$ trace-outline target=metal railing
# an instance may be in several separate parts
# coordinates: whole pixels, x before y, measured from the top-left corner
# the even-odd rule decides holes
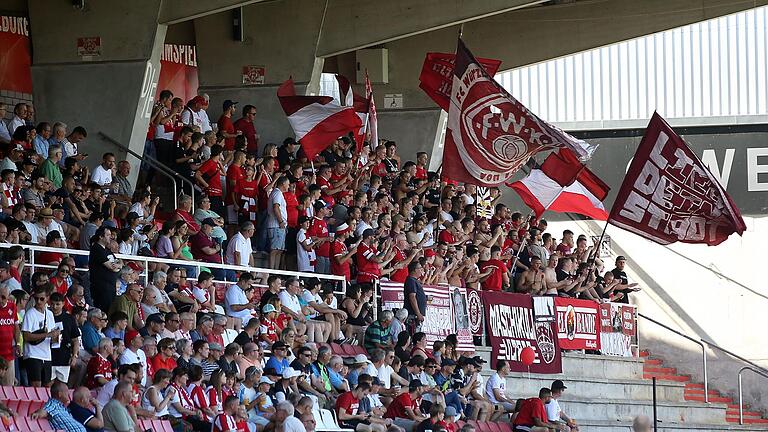
[[[707,364],[706,345],[702,340],[693,338],[678,331],[664,324],[638,312],[638,316],[639,316],[671,332],[700,346],[702,350],[703,378],[705,404],[709,402],[708,387],[708,373]]]
[[[739,424],[744,425],[743,416],[743,393],[742,378],[742,374],[745,370],[749,370],[765,378],[768,378],[768,374],[764,369],[759,367],[757,368],[750,366],[744,366],[739,370],[738,375],[738,391],[739,413]]]
[[[179,174],[163,163],[148,155],[140,155],[103,132],[99,131],[98,133],[101,137],[122,150],[132,155],[141,161],[147,163],[166,177],[170,178],[173,189],[174,208],[178,208],[178,193],[175,179],[178,179],[184,183],[190,184],[190,195],[192,198],[192,208],[195,209],[195,186],[193,182]]]

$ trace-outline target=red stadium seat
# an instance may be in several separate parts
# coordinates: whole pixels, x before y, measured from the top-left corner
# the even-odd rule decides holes
[[[345,354],[345,356],[353,357],[357,354],[356,353],[353,346],[348,344],[342,344],[341,346]]]
[[[497,422],[497,424],[502,432],[513,432],[513,429],[511,424],[507,422],[502,422],[504,421],[500,422]]]
[[[46,387],[38,387],[37,389],[36,387],[37,395],[37,400],[39,400],[45,402],[49,399],[50,399],[50,388]],[[73,390],[70,390],[70,399],[73,393]]]
[[[330,345],[331,350],[333,354],[341,356],[345,356],[346,354],[343,349],[342,346],[334,342],[333,341]]]
[[[33,401],[41,400],[38,395],[37,389],[33,387],[24,387],[23,390],[25,391],[26,395],[26,400]]]
[[[490,432],[501,432],[501,429],[498,423],[496,422],[489,422],[491,421],[487,422],[487,427],[489,428]]]

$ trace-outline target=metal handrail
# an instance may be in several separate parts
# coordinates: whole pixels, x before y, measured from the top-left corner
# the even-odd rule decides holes
[[[660,326],[673,333],[699,345],[702,349],[703,378],[705,404],[709,402],[708,391],[708,381],[707,358],[705,341],[695,339],[676,330],[664,324],[638,312],[638,316],[639,316],[651,322]]]
[[[768,369],[756,364],[753,362],[718,345],[714,343],[702,338],[701,341],[709,346],[725,353],[747,364],[753,368],[759,369],[764,373],[768,374]]]
[[[739,370],[738,375],[738,385],[739,417],[739,424],[742,425],[744,424],[743,419],[743,401],[742,374],[745,370],[749,370],[765,378],[768,378],[768,373],[766,373],[762,367],[757,369],[750,366],[744,366]]]
[[[179,179],[184,183],[188,183],[190,186],[190,195],[192,198],[192,207],[195,208],[195,187],[191,180],[185,178],[160,161],[148,155],[140,155],[103,132],[99,130],[98,134],[104,139],[121,149],[129,153],[141,161],[146,162],[171,180],[173,189],[174,208],[178,208],[178,196],[175,178]]]

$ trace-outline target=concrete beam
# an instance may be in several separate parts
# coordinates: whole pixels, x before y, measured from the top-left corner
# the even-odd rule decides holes
[[[409,0],[370,1],[350,0],[327,0],[323,30],[317,49],[317,57],[327,57],[383,43],[388,42],[514,10],[541,3],[547,0],[423,0],[416,2]]]
[[[267,0],[208,0],[204,2],[197,2],[186,0],[163,0],[160,14],[158,22],[162,24],[168,25],[203,17],[209,15],[218,13],[255,3],[261,2]]]

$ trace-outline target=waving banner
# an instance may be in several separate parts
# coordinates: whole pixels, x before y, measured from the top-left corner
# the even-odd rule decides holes
[[[452,53],[436,53],[432,52],[427,54],[419,77],[420,83],[419,87],[441,108],[447,112],[450,105],[450,97],[453,78],[453,71],[456,59],[456,55]],[[485,68],[489,75],[494,76],[498,70],[502,62],[500,60],[477,58],[478,62]]]

